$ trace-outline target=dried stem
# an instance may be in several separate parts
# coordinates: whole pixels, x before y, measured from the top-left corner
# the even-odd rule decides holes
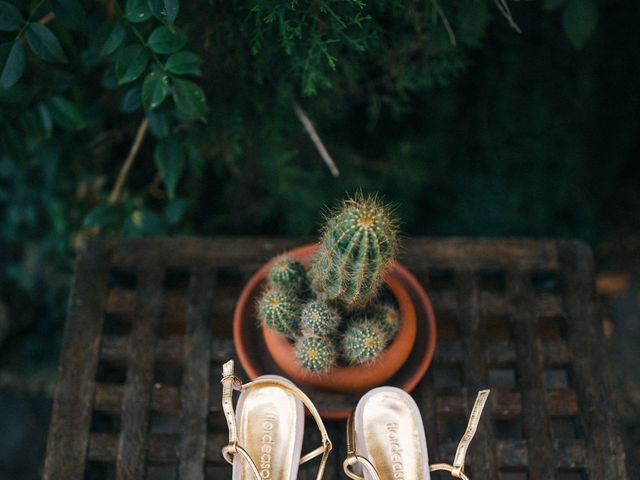
[[[511,11],[508,5],[507,0],[494,0],[495,4],[502,14],[508,21],[510,26],[519,33],[522,33],[521,29],[516,23],[513,18]]]
[[[432,5],[434,10],[434,13],[438,15],[441,19],[445,28],[447,30],[452,46],[456,46],[457,43],[454,31],[443,10],[437,0],[431,0]]]
[[[39,23],[43,25],[45,25],[55,19],[56,16],[54,12],[52,11],[42,17],[38,22]]]
[[[339,171],[330,155],[326,149],[315,128],[306,114],[297,101],[293,100],[292,102],[295,113],[307,132],[319,153],[334,177],[339,176]]]
[[[125,161],[120,169],[116,182],[109,198],[109,203],[113,204],[117,203],[122,189],[126,180],[129,171],[137,154],[146,134],[148,126],[148,121],[146,117],[144,117],[137,130],[134,142],[131,147]]]

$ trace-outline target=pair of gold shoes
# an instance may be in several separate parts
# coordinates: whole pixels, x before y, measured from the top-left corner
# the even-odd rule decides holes
[[[332,445],[320,415],[308,396],[287,379],[273,375],[262,376],[251,382],[243,384],[234,373],[234,364],[232,360],[223,365],[223,384],[222,404],[229,430],[229,444],[222,449],[223,456],[233,467],[233,480],[296,480],[299,466],[321,455],[317,480],[322,480]],[[479,391],[465,432],[458,447],[452,464],[429,464],[424,428],[417,405],[407,393],[397,388],[385,386],[373,389],[363,396],[347,423],[347,456],[343,463],[345,473],[353,480],[429,480],[429,471],[444,470],[450,472],[452,477],[468,480],[464,472],[464,462],[468,446],[475,433],[482,410],[489,394],[489,390]],[[301,454],[304,431],[304,406],[308,409],[320,432],[322,445],[305,455]],[[241,391],[234,413],[233,390]]]

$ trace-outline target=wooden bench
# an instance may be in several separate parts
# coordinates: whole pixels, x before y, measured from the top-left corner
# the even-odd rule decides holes
[[[209,239],[205,238],[92,240],[78,256],[65,331],[44,470],[44,479],[231,479],[231,472],[219,451],[226,442],[226,426],[219,407],[221,363],[234,356],[230,329],[234,304],[245,281],[267,258],[304,242],[299,238],[228,237]],[[431,461],[451,461],[477,390],[489,386],[493,392],[467,458],[467,472],[472,480],[579,479],[607,480],[628,478],[604,358],[591,250],[582,243],[571,241],[436,239],[415,238],[404,241],[401,259],[424,285],[433,302],[438,322],[438,339],[435,360],[414,395],[423,413]],[[335,447],[325,479],[343,478],[341,463],[345,453],[344,422],[327,423]],[[314,479],[316,464],[303,468],[299,478]]]

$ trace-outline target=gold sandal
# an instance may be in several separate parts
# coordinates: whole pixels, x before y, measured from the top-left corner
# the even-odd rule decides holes
[[[380,387],[370,391],[361,398],[355,411],[349,418],[347,424],[347,445],[348,455],[342,464],[346,475],[353,480],[389,480],[398,479],[429,480],[431,471],[443,470],[450,472],[452,477],[468,480],[464,472],[464,462],[468,447],[476,431],[482,411],[489,395],[490,390],[482,390],[477,395],[466,430],[459,444],[452,464],[440,463],[429,465],[428,453],[423,424],[418,407],[409,394],[395,387]]]
[[[267,479],[288,480],[295,480],[300,465],[322,454],[317,479],[322,480],[332,444],[318,412],[309,398],[289,380],[275,375],[262,376],[244,385],[234,373],[234,362],[231,360],[223,365],[223,374],[221,382],[223,386],[222,405],[229,429],[229,444],[222,449],[223,456],[233,467],[233,480],[263,480]],[[322,446],[301,457],[301,452],[304,430],[304,404],[314,418],[322,438]],[[236,416],[233,405],[233,389],[241,392],[238,400]]]

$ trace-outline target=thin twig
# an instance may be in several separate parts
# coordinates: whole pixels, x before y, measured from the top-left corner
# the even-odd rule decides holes
[[[116,182],[109,198],[109,203],[113,204],[117,203],[122,189],[126,180],[129,171],[147,132],[148,122],[147,118],[145,116],[139,126],[133,143],[125,160],[125,161],[120,169]]]
[[[312,123],[297,101],[293,100],[292,102],[295,113],[313,142],[320,155],[328,167],[333,176],[335,177],[339,176],[339,171],[335,164],[335,163],[325,147],[316,130]]]
[[[508,21],[510,26],[519,33],[522,33],[521,29],[516,23],[513,18],[511,11],[508,5],[507,0],[494,0],[494,2],[502,14]]]
[[[54,12],[52,11],[42,17],[38,22],[39,23],[43,25],[45,25],[55,19],[56,16]]]
[[[313,13],[315,17],[317,22],[318,32],[321,33],[324,31],[324,22],[322,21],[319,3],[318,0],[312,0],[311,4],[312,4]]]
[[[438,0],[431,0],[432,5],[435,13],[440,17],[446,30],[447,30],[450,40],[451,44],[455,47],[457,43],[454,31],[444,12],[438,2]]]

